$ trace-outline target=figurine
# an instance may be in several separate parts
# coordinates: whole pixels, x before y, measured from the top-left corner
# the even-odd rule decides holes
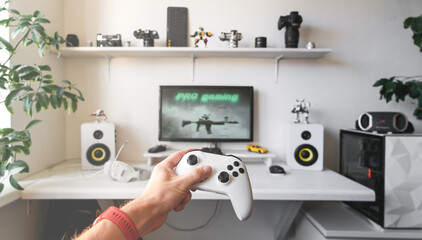
[[[296,119],[295,123],[300,123],[300,114],[303,114],[305,118],[304,122],[305,124],[309,124],[308,114],[309,114],[308,108],[311,106],[310,102],[305,102],[304,98],[303,100],[299,101],[300,100],[296,100],[296,105],[295,103],[294,107],[291,112],[296,114]]]
[[[101,121],[105,121],[107,118],[106,114],[105,113],[102,109],[98,109],[98,110],[90,114],[89,116],[95,116],[96,118],[96,122],[99,122],[99,118],[102,117],[103,117],[103,120]]]
[[[229,41],[229,48],[237,48],[238,46],[238,40],[239,42],[242,38],[242,34],[237,32],[237,30],[231,30],[231,32],[227,33],[222,32],[219,38],[220,38],[221,41]]]
[[[203,27],[199,27],[199,31],[195,31],[195,33],[190,37],[196,37],[194,43],[195,47],[198,47],[198,45],[197,45],[200,40],[203,40],[206,48],[207,46],[208,39],[205,37],[211,37],[214,35],[210,32],[204,32],[204,28]]]

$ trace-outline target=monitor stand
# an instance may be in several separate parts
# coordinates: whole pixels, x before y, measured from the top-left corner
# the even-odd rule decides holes
[[[223,155],[223,154],[221,150],[218,146],[219,145],[216,141],[214,144],[209,147],[205,147],[200,150],[205,152],[217,154]]]

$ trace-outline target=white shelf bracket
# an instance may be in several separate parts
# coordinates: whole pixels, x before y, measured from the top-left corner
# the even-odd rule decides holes
[[[195,82],[195,65],[196,59],[197,57],[193,54],[191,55],[192,71],[192,82]]]
[[[283,59],[283,55],[281,55],[275,58],[275,83],[278,83],[279,69],[279,62],[282,57]]]
[[[105,54],[101,54],[105,57],[107,64],[107,82],[110,82],[111,78],[110,76],[111,72],[111,57]]]
[[[111,78],[111,57],[107,56],[106,55],[107,65],[107,81],[110,82]]]

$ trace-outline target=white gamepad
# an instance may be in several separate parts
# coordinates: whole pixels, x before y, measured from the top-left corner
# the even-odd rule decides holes
[[[227,195],[230,199],[235,212],[240,221],[244,221],[251,215],[253,202],[251,185],[245,164],[238,158],[231,155],[229,156],[203,152],[199,150],[195,150],[189,152],[184,155],[175,170],[178,175],[182,175],[188,173],[193,169],[201,166],[208,165],[212,167],[212,172],[209,177],[194,187],[200,190],[214,192]]]

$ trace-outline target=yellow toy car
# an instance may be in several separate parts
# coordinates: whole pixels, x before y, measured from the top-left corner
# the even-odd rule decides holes
[[[265,148],[261,147],[257,145],[252,144],[248,144],[250,145],[247,145],[247,150],[251,152],[263,153],[267,153],[269,151]]]

